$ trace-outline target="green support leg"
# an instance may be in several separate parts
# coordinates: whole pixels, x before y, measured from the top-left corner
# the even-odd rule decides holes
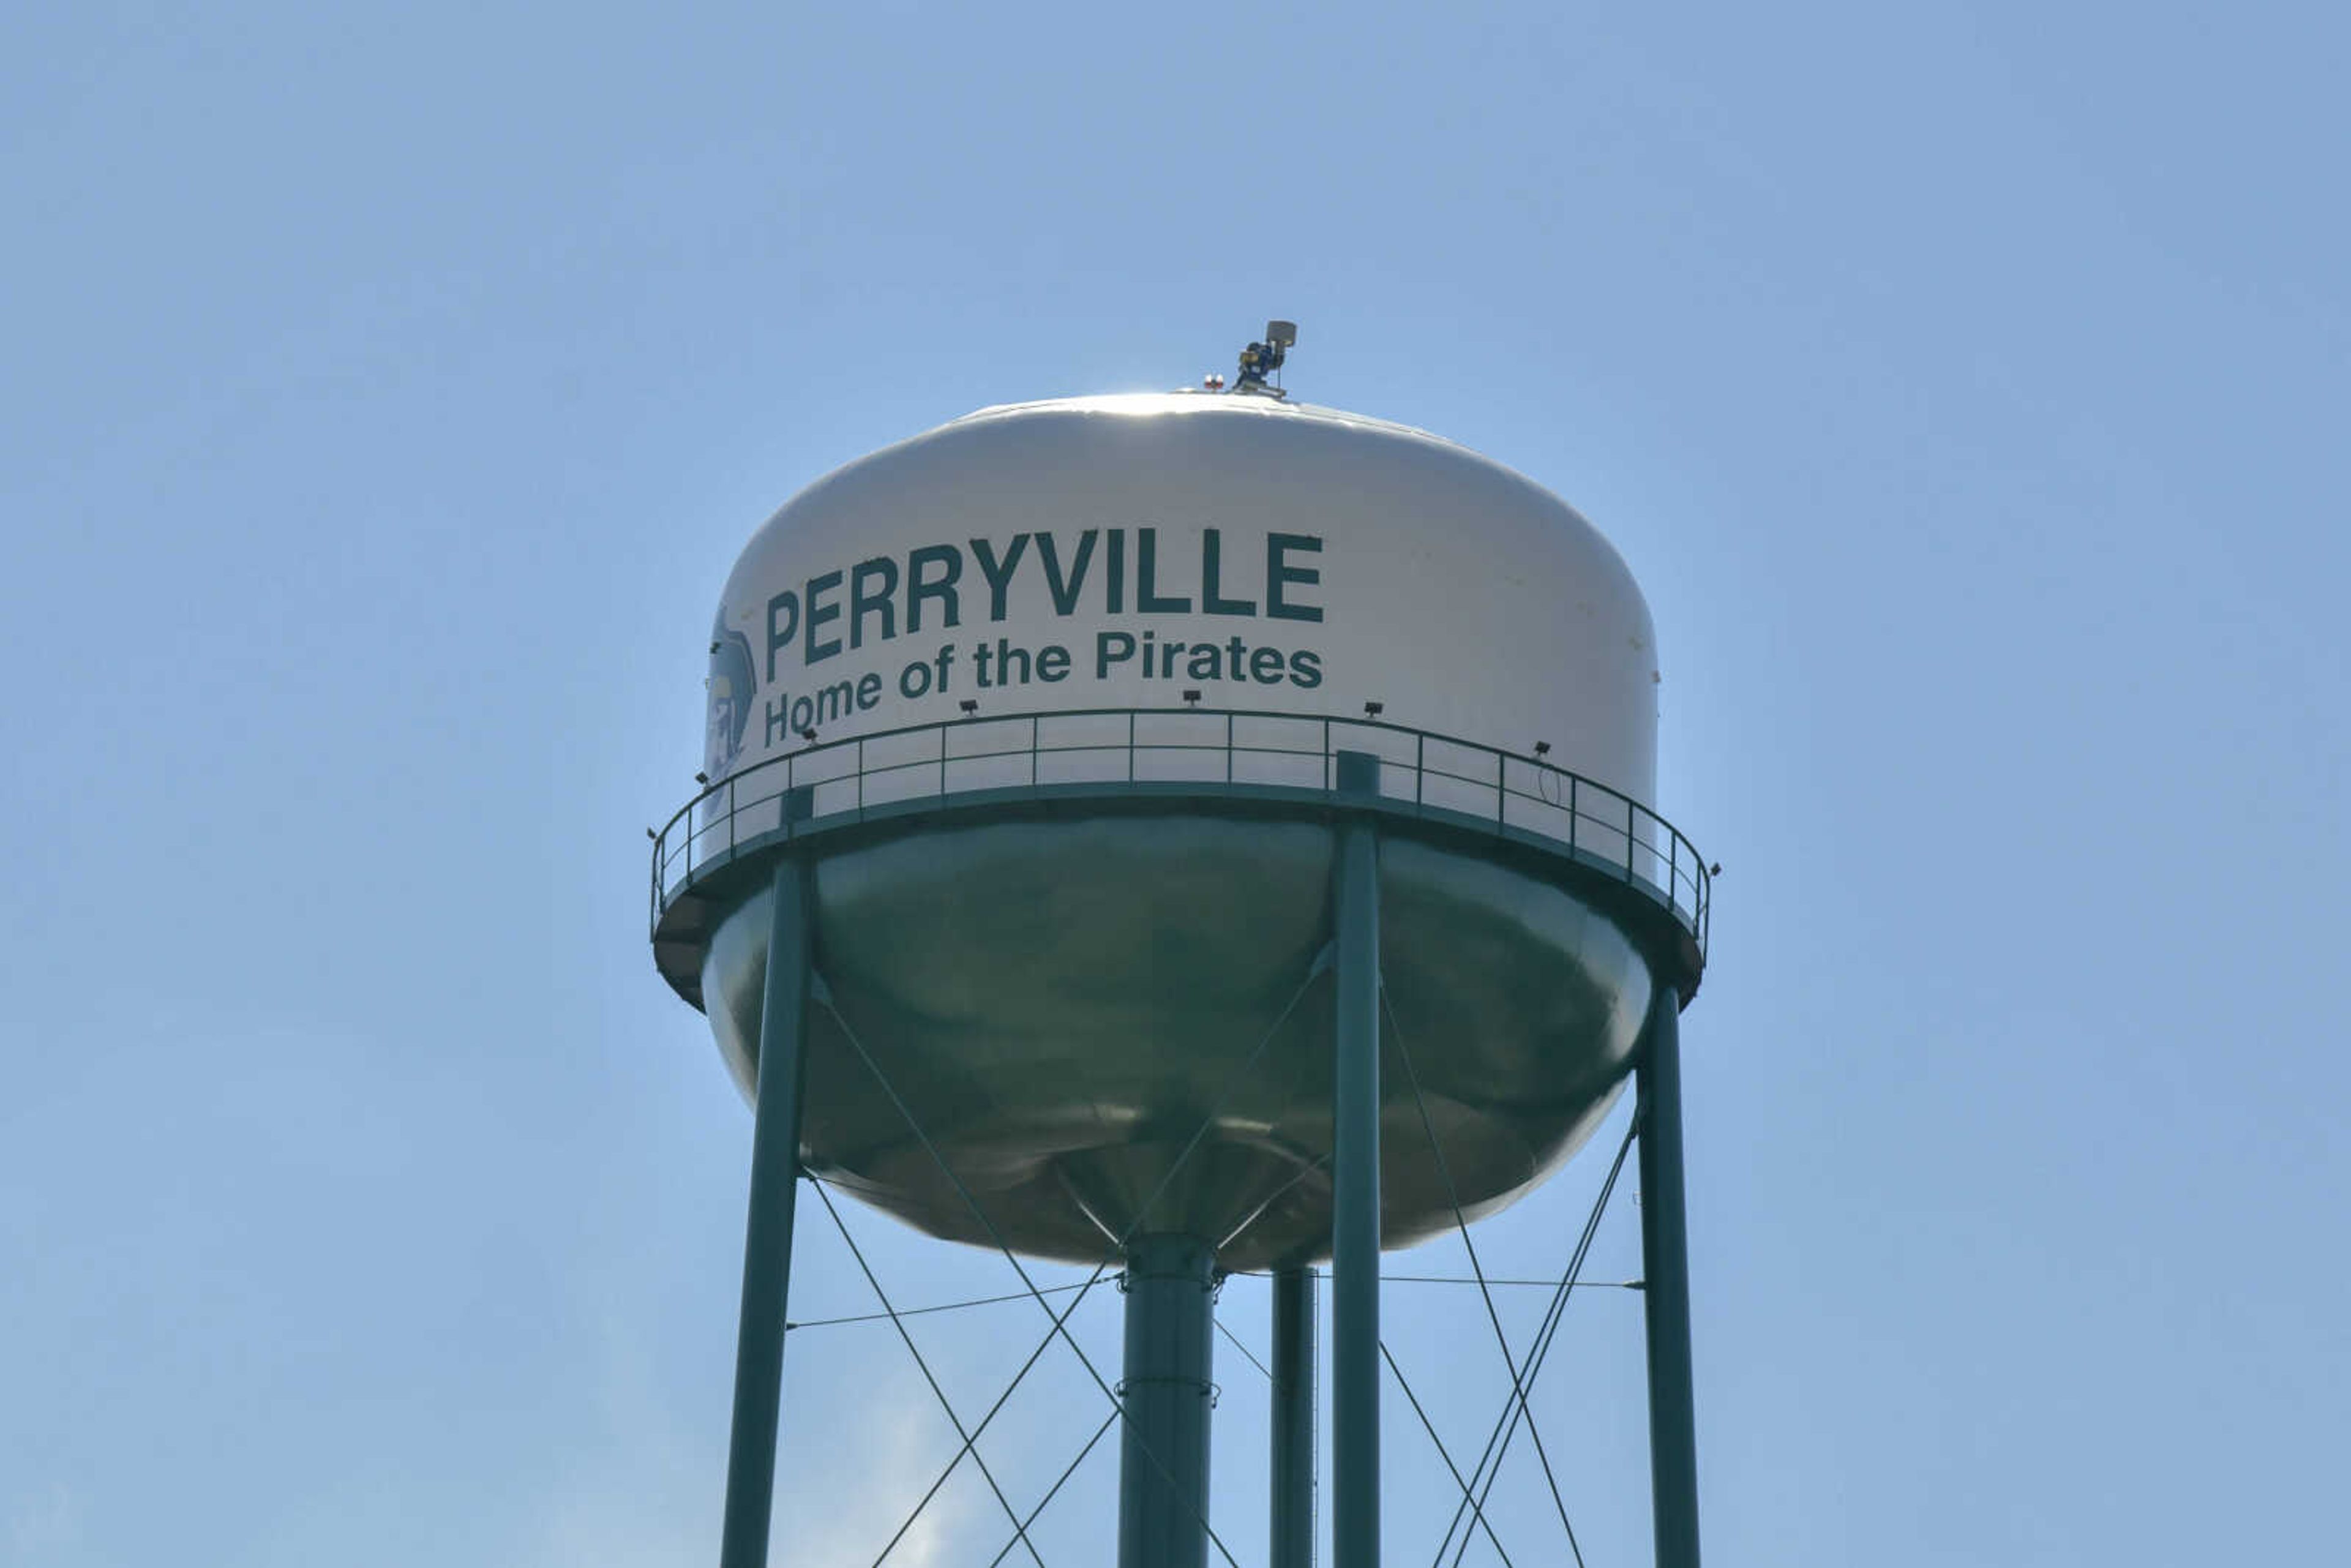
[[[1671,987],[1660,987],[1653,998],[1638,1073],[1639,1159],[1656,1558],[1656,1568],[1699,1568],[1693,1382],[1678,1049],[1678,996]]]
[[[1379,1287],[1381,1231],[1379,1030],[1379,910],[1376,832],[1364,820],[1345,820],[1339,828],[1336,880],[1336,1051],[1334,1095],[1332,1312],[1333,1552],[1337,1568],[1376,1568],[1381,1561]],[[1377,792],[1378,758],[1360,753],[1341,753],[1337,759],[1339,794],[1372,795]]]
[[[755,1093],[755,1126],[721,1568],[764,1568],[770,1522],[799,1155],[806,1028],[812,951],[805,867],[789,855],[778,862]]]
[[[1316,1275],[1310,1268],[1296,1266],[1275,1270],[1272,1285],[1270,1489],[1270,1568],[1312,1568],[1315,1555],[1316,1362]]]

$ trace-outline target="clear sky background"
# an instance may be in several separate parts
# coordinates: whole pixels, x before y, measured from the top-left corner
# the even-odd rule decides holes
[[[657,982],[644,942],[645,827],[692,792],[711,605],[739,544],[794,489],[861,452],[988,402],[1190,382],[1280,314],[1300,321],[1296,393],[1447,433],[1559,489],[1610,534],[1646,588],[1664,643],[1663,810],[1724,864],[1707,987],[1685,1022],[1701,1470],[1708,1556],[1719,1564],[2179,1564],[2336,1557],[2351,1414],[2343,1019],[2350,235],[2340,7],[2037,5],[1439,9],[126,5],[17,8],[0,27],[0,204],[7,310],[0,397],[0,1562],[10,1565],[670,1564],[715,1561],[750,1124],[703,1026]],[[885,1325],[808,1329],[792,1340],[778,1562],[864,1564],[955,1441]],[[1580,1296],[1535,1401],[1593,1568],[1649,1559],[1637,1295]],[[1451,1447],[1475,1451],[1504,1386],[1473,1292],[1392,1285],[1390,1337]],[[1010,1491],[1035,1496],[1095,1427],[1100,1396],[1057,1354],[987,1446]],[[1216,1519],[1242,1564],[1263,1562],[1263,1380],[1222,1341]],[[1623,1123],[1480,1242],[1495,1272],[1556,1271]],[[1035,1341],[1033,1305],[921,1320],[958,1403],[981,1406]],[[902,1302],[1012,1289],[1003,1261],[847,1214]],[[1450,1486],[1406,1408],[1390,1396],[1388,1537],[1396,1563],[1433,1553]],[[803,1197],[795,1316],[867,1311],[871,1300],[820,1208]],[[1102,1562],[1116,1462],[1106,1444],[1048,1517],[1047,1562]],[[893,1562],[982,1564],[1003,1537],[967,1475]],[[1521,1454],[1496,1520],[1522,1566],[1564,1551]],[[1638,1271],[1629,1190],[1610,1212],[1592,1272]],[[1222,1315],[1262,1354],[1264,1287],[1234,1281]],[[1115,1297],[1081,1309],[1086,1343],[1116,1362]],[[1390,1266],[1458,1272],[1458,1247],[1433,1243]]]

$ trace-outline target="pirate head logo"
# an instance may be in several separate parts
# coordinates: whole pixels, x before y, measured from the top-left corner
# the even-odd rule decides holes
[[[740,754],[750,715],[755,679],[751,647],[745,634],[726,627],[723,605],[710,641],[705,774],[714,780],[725,777]]]

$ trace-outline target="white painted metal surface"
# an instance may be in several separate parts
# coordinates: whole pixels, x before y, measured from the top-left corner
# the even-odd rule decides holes
[[[1524,754],[1547,742],[1550,761],[1654,805],[1657,661],[1648,610],[1621,559],[1587,520],[1539,485],[1465,448],[1424,433],[1351,414],[1257,397],[1145,394],[1061,400],[984,410],[849,465],[807,487],[758,531],[728,580],[713,633],[705,771],[714,781],[809,744],[961,716],[971,701],[980,719],[1062,709],[1173,706],[1196,691],[1203,706],[1355,718],[1375,701],[1390,720]]]

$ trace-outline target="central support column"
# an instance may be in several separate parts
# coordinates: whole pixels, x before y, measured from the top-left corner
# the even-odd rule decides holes
[[[1312,1568],[1315,1560],[1316,1366],[1316,1275],[1310,1268],[1296,1266],[1276,1270],[1272,1281],[1270,1482],[1270,1568]]]
[[[1379,1297],[1381,1238],[1378,865],[1375,831],[1366,820],[1345,819],[1339,827],[1335,886],[1336,1059],[1334,1071],[1332,1289],[1333,1560],[1338,1568],[1376,1568],[1380,1562]],[[1369,799],[1378,793],[1379,758],[1368,753],[1341,752],[1336,758],[1338,793]]]
[[[1126,1260],[1123,1375],[1121,1395],[1125,1414],[1121,1471],[1119,1568],[1206,1568],[1208,1557],[1207,1516],[1212,1399],[1214,1249],[1190,1237],[1162,1234],[1137,1238],[1129,1244]]]

